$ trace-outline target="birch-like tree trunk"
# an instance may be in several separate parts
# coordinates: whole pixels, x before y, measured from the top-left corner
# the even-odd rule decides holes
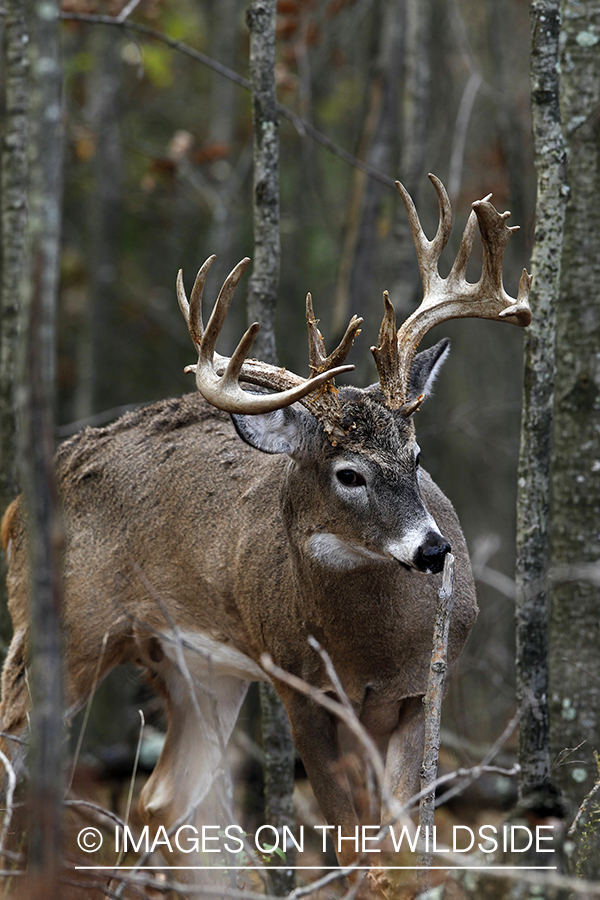
[[[533,0],[532,5],[531,92],[537,183],[537,207],[535,241],[532,260],[533,282],[531,296],[533,321],[525,333],[525,369],[517,502],[517,598],[516,603],[517,693],[521,715],[519,731],[520,792],[522,797],[541,785],[549,770],[548,673],[547,646],[550,482],[555,348],[556,308],[560,286],[560,267],[566,200],[566,164],[559,105],[559,70],[560,0]]]
[[[274,321],[280,270],[279,197],[279,152],[278,119],[275,80],[275,38],[276,0],[252,0],[246,14],[246,20],[250,33],[250,70],[252,89],[254,156],[253,191],[254,258],[247,299],[249,321],[260,321],[261,327],[253,352],[256,356],[270,363],[277,362]],[[293,827],[294,748],[288,718],[282,703],[271,685],[260,684],[265,780],[265,810],[267,822],[282,832],[284,826]],[[284,896],[292,890],[295,882],[294,869],[270,872],[271,889],[278,896]],[[292,867],[296,861],[289,850],[286,860]]]
[[[4,42],[6,101],[4,141],[2,151],[2,289],[0,315],[0,516],[18,493],[16,421],[15,412],[15,381],[20,285],[23,271],[25,234],[27,219],[27,140],[28,132],[27,109],[28,94],[27,73],[28,31],[26,21],[26,5],[24,0],[7,0],[4,24]],[[8,614],[6,590],[6,564],[4,554],[0,554],[0,638],[3,654],[11,635],[10,618]]]
[[[61,896],[58,879],[61,854],[61,829],[63,722],[60,643],[60,536],[53,485],[55,350],[55,327],[59,264],[63,154],[62,75],[60,58],[59,7],[57,0],[47,0],[30,9],[31,35],[31,80],[30,111],[31,135],[27,145],[31,161],[29,239],[27,262],[23,277],[22,360],[18,390],[20,468],[27,508],[30,551],[30,608],[31,630],[29,656],[31,693],[32,697],[30,771],[30,896],[36,900]]]
[[[600,307],[598,301],[600,293],[600,156],[598,149],[600,134],[600,0],[562,0],[561,112],[568,153],[569,200],[567,204],[562,261],[560,301],[557,312],[557,343],[552,472],[553,500],[551,524],[551,551],[554,568],[570,567],[571,580],[553,585],[550,628],[550,693],[551,759],[575,747],[555,770],[556,781],[577,808],[598,777],[598,765],[593,755],[600,750],[600,587],[584,580],[577,568],[600,558]],[[586,816],[577,832],[578,843],[572,858],[580,873],[597,878],[600,873],[600,832],[592,817]]]

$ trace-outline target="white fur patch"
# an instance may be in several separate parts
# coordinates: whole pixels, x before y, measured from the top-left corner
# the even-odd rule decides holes
[[[431,371],[423,389],[422,392],[429,396],[432,394],[434,385],[443,365],[449,356],[450,350],[450,346],[448,345],[436,362]]]
[[[185,660],[192,674],[200,680],[204,680],[212,674],[216,676],[223,675],[229,675],[253,681],[257,680],[269,681],[268,676],[252,659],[229,644],[222,643],[200,632],[181,632],[179,638],[181,642]],[[173,661],[177,663],[177,646],[178,640],[174,634],[168,634],[168,640],[160,641],[165,654]]]
[[[384,562],[388,561],[386,557],[357,544],[347,542],[332,533],[318,533],[311,536],[307,542],[307,548],[311,557],[330,569],[345,570],[366,565],[375,561]]]
[[[423,524],[418,528],[410,529],[404,533],[401,539],[389,542],[386,546],[386,551],[395,559],[407,565],[413,565],[419,548],[424,542],[428,533],[432,532],[439,533],[436,523],[430,515],[427,516]]]

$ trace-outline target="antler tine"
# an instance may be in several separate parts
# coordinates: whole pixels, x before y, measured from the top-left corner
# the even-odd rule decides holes
[[[474,210],[472,209],[467,220],[457,255],[448,279],[465,280],[466,270],[473,246],[477,224],[477,217]]]
[[[327,357],[324,341],[321,333],[317,326],[319,321],[315,319],[311,293],[309,292],[306,297],[306,317],[308,333],[309,364],[311,373],[317,373]]]
[[[438,259],[449,237],[451,222],[450,204],[444,186],[435,176],[430,175],[440,205],[440,221],[434,241],[429,242],[423,233],[414,204],[407,191],[397,182],[397,186],[407,209],[422,276],[424,296],[420,306],[398,329],[395,342],[391,337],[390,330],[394,326],[388,298],[384,296],[385,314],[380,333],[379,346],[373,349],[383,393],[390,408],[402,410],[405,415],[410,415],[419,404],[408,399],[411,367],[419,344],[424,335],[437,324],[457,317],[477,317],[509,322],[524,327],[532,321],[528,300],[531,277],[523,270],[516,300],[508,295],[503,287],[502,266],[506,245],[516,228],[509,228],[506,223],[509,213],[500,214],[489,201],[491,194],[472,204],[472,211],[467,222],[455,262],[447,278],[441,278],[437,268]],[[473,244],[476,221],[479,225],[483,249],[482,275],[476,285],[466,282],[466,268]]]
[[[345,360],[352,346],[354,339],[360,331],[364,319],[353,315],[339,344],[331,354],[327,355],[322,335],[317,327],[318,321],[314,315],[312,296],[308,292],[306,300],[306,315],[309,344],[309,362],[312,379],[316,375],[329,370],[342,364]]]
[[[430,281],[437,273],[437,266],[440,257],[450,237],[452,225],[452,214],[451,205],[445,188],[441,181],[434,175],[430,173],[428,176],[437,192],[439,208],[439,219],[437,231],[432,241],[429,241],[424,232],[415,206],[411,196],[401,182],[395,181],[396,187],[401,196],[407,211],[410,226],[416,251],[424,289],[428,287]]]
[[[377,346],[370,346],[378,370],[381,388],[387,403],[392,403],[399,378],[399,359],[397,343],[396,321],[394,307],[390,300],[388,291],[384,291],[383,295],[384,311],[384,316],[379,332]]]
[[[325,392],[321,397],[318,389],[337,375],[352,370],[354,366],[334,364],[344,359],[361,320],[354,317],[340,346],[329,357],[325,357],[324,344],[320,355],[322,371],[304,379],[284,369],[255,360],[246,358],[259,329],[257,322],[250,326],[240,341],[231,358],[224,357],[215,352],[216,341],[231,303],[235,289],[250,260],[245,258],[232,271],[223,284],[206,328],[202,326],[201,310],[202,296],[207,273],[215,256],[205,262],[197,276],[189,303],[184,290],[182,272],[178,274],[177,285],[178,302],[198,351],[198,364],[186,367],[185,372],[195,372],[198,390],[214,406],[232,413],[263,413],[277,410],[300,400],[320,420],[330,438],[344,433],[339,424],[341,409],[334,392]],[[244,390],[239,383],[239,378],[250,383],[276,390],[276,394],[255,394]],[[318,332],[310,304],[313,332]]]
[[[200,356],[201,361],[209,360],[212,364],[217,338],[221,330],[226,317],[238,283],[251,260],[246,257],[237,264],[227,277],[220,291],[205,331],[202,342]]]
[[[183,271],[181,268],[178,272],[176,283],[176,290],[178,302],[185,321],[189,329],[189,304],[187,298],[183,281]]]
[[[247,355],[256,338],[260,327],[258,323],[253,323],[247,330],[240,341],[228,363],[222,378],[222,386],[232,385],[237,382]]]
[[[189,330],[193,342],[198,352],[201,345],[204,333],[202,317],[202,298],[207,274],[216,256],[212,254],[204,263],[198,272],[193,286],[189,304],[187,299],[183,282],[183,271],[179,270],[177,281],[177,296],[179,305]]]

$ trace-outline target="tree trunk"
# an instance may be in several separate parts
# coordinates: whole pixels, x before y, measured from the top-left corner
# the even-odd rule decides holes
[[[99,26],[90,33],[91,48],[96,64],[88,83],[87,119],[97,141],[92,163],[94,182],[89,221],[90,247],[90,293],[85,326],[78,350],[80,372],[73,419],[81,420],[113,405],[121,373],[119,340],[115,340],[116,326],[116,293],[121,206],[122,160],[119,116],[122,85],[120,74],[119,41],[110,29]]]
[[[571,566],[571,580],[553,585],[550,630],[550,693],[551,759],[563,756],[555,771],[556,780],[576,809],[599,775],[593,751],[600,751],[600,655],[599,587],[586,582],[576,568],[599,559],[600,498],[598,436],[600,432],[600,270],[600,204],[600,157],[597,150],[600,136],[600,83],[598,60],[600,45],[600,0],[564,0],[561,75],[561,107],[568,152],[568,176],[570,191],[566,214],[562,262],[560,301],[557,312],[557,351],[552,472],[553,500],[551,524],[551,552],[554,567]],[[600,836],[592,815],[578,830],[579,840],[572,859],[579,872],[589,878],[600,875]],[[565,756],[566,749],[578,748]]]
[[[350,205],[350,213],[337,287],[332,327],[335,335],[342,335],[346,326],[349,311],[364,310],[365,298],[378,299],[373,320],[381,319],[381,299],[373,288],[374,275],[379,272],[378,262],[381,239],[377,227],[385,194],[392,196],[393,202],[397,199],[387,186],[369,177],[357,169],[354,174],[354,200]],[[377,170],[386,173],[393,167],[393,155],[398,143],[398,100],[403,57],[404,19],[404,0],[388,0],[382,5],[378,41],[378,50],[372,73],[369,102],[364,129],[367,146],[365,161]]]
[[[15,378],[20,286],[24,262],[25,231],[27,222],[27,140],[28,134],[27,105],[28,95],[27,72],[28,67],[27,52],[28,33],[25,18],[25,0],[7,0],[4,33],[6,104],[4,143],[2,153],[2,287],[0,318],[0,516],[18,493],[17,466],[17,446],[15,408]],[[5,556],[1,553],[0,566],[0,638],[3,656],[11,635],[11,626],[7,606]]]
[[[517,506],[517,596],[516,605],[517,693],[521,716],[519,729],[520,795],[525,796],[542,784],[549,770],[548,674],[547,645],[550,482],[555,346],[556,308],[560,285],[560,264],[566,201],[566,160],[560,119],[558,69],[560,22],[560,0],[535,0],[532,4],[531,94],[538,189],[535,243],[532,260],[533,282],[531,296],[533,321],[525,333],[525,368]]]
[[[274,77],[275,59],[275,27],[276,3],[272,0],[252,0],[246,14],[246,20],[250,33],[250,74],[251,78],[254,146],[253,198],[254,248],[253,272],[249,282],[247,306],[249,322],[259,321],[262,327],[252,350],[255,356],[269,363],[275,363],[277,358],[275,338],[275,317],[280,267],[279,200],[279,148],[277,103]]]
[[[254,151],[253,202],[254,234],[254,264],[248,292],[248,319],[261,322],[261,329],[253,351],[256,356],[270,363],[277,362],[274,320],[280,268],[279,197],[279,150],[277,105],[274,75],[275,63],[275,34],[276,0],[252,0],[245,16],[250,33],[250,69],[252,88]],[[265,777],[265,807],[267,822],[282,832],[284,824],[292,829],[294,820],[292,796],[294,780],[294,750],[288,718],[283,705],[271,685],[260,685]],[[272,891],[278,896],[286,896],[295,884],[294,869],[270,872]],[[287,861],[292,867],[296,860],[288,853]]]
[[[432,0],[406,0],[406,28],[405,35],[404,88],[402,102],[403,115],[401,125],[400,180],[410,193],[417,208],[424,174],[429,123],[431,84],[431,67],[429,55],[431,51],[433,10]],[[391,293],[394,298],[398,318],[401,322],[414,308],[416,294],[420,288],[421,282],[408,220],[402,203],[397,203],[395,230],[398,246],[395,269],[396,283],[392,285]]]
[[[22,360],[18,394],[21,473],[27,507],[31,576],[31,633],[29,653],[32,702],[30,768],[30,897],[51,899],[60,895],[58,880],[61,851],[61,828],[63,725],[60,643],[60,531],[57,520],[53,478],[53,458],[55,362],[55,326],[59,263],[63,150],[62,83],[59,43],[58,2],[47,2],[31,10],[31,135],[28,148],[31,160],[29,253],[23,279]]]

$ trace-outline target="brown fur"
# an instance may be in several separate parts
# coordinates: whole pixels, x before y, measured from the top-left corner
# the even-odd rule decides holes
[[[421,698],[426,686],[439,575],[424,575],[381,556],[382,535],[402,533],[404,518],[419,517],[424,502],[455,554],[455,604],[449,641],[449,664],[453,671],[476,614],[475,595],[465,542],[452,506],[424,472],[420,477],[420,496],[415,473],[413,424],[385,409],[378,396],[348,388],[343,394],[344,414],[357,426],[334,448],[307,413],[297,456],[263,453],[241,440],[227,415],[210,408],[197,394],[165,401],[129,414],[106,428],[86,429],[58,448],[56,470],[66,532],[63,607],[66,692],[70,712],[85,703],[101,658],[100,677],[120,662],[134,660],[146,667],[168,702],[169,729],[163,754],[142,796],[147,819],[169,826],[202,796],[208,773],[219,761],[206,733],[217,727],[226,742],[249,680],[260,676],[260,655],[268,652],[278,665],[328,692],[333,689],[320,658],[307,644],[311,634],[328,650],[354,710],[374,736],[390,741],[387,765],[388,786],[401,801],[412,794],[418,781],[423,721]],[[318,705],[277,682],[291,720],[293,736],[326,819],[351,834],[357,817],[353,799],[340,767],[336,721]],[[3,673],[2,729],[22,734],[29,702],[23,675],[27,656],[28,562],[26,540],[16,500],[2,520],[2,545],[13,539],[8,584],[15,634]],[[193,705],[170,637],[172,621],[183,632],[253,665],[258,676],[206,663],[203,655],[186,650],[187,665],[215,692],[218,718],[200,690]],[[332,487],[331,468],[340,460],[356,460],[372,474],[371,507],[358,515]],[[348,571],[326,567],[308,551],[310,536],[337,533],[380,561],[362,563]]]
[[[20,505],[20,498],[17,498],[11,502],[3,516],[0,526],[0,539],[5,553],[7,553],[9,542],[11,538],[15,521]]]

